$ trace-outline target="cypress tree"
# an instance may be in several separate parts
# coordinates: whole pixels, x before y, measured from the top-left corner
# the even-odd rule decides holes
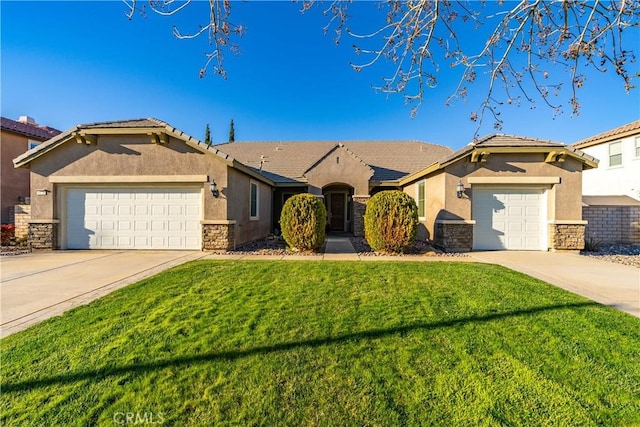
[[[235,141],[235,137],[234,122],[232,118],[230,123],[229,138],[229,142],[233,142]]]
[[[210,129],[209,124],[206,124],[205,133],[205,137],[204,141],[207,146],[211,146],[212,143],[210,135]]]

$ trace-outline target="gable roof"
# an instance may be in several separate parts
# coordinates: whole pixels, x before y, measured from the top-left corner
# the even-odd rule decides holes
[[[21,122],[10,119],[4,117],[0,117],[0,129],[14,133],[39,141],[45,141],[60,134],[61,130],[46,126],[41,126],[34,124]]]
[[[584,148],[596,145],[617,139],[619,139],[637,134],[640,134],[640,120],[635,121],[613,129],[582,140],[572,144],[573,147],[578,148]]]
[[[239,162],[229,155],[218,150],[214,146],[209,146],[163,121],[153,118],[142,118],[117,121],[98,122],[78,125],[54,137],[30,150],[13,160],[15,167],[25,167],[32,161],[61,145],[71,140],[89,140],[97,135],[124,134],[144,134],[152,138],[156,137],[160,140],[165,137],[173,137],[180,140],[198,151],[216,156],[232,167],[268,184],[273,186],[273,181]]]
[[[246,165],[254,168],[279,183],[302,183],[306,181],[304,174],[329,153],[338,147],[343,148],[374,171],[371,181],[396,181],[405,176],[417,171],[452,151],[449,147],[416,141],[308,141],[298,142],[236,142],[217,145],[215,147],[229,154]]]
[[[598,160],[591,156],[577,149],[558,142],[512,135],[498,134],[490,134],[475,141],[419,171],[402,179],[399,184],[404,185],[445,167],[469,155],[473,161],[478,161],[478,157],[487,156],[493,153],[543,153],[548,154],[546,161],[553,161],[560,156],[567,156],[575,158],[581,161],[585,169],[597,167]]]

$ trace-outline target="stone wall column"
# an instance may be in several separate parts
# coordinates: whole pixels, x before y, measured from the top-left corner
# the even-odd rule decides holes
[[[48,250],[59,249],[58,241],[59,221],[55,220],[37,220],[35,221],[31,220],[28,225],[28,242],[32,250]]]
[[[367,195],[352,195],[353,211],[353,233],[355,237],[364,237],[364,216],[366,208],[366,205],[371,196]]]
[[[452,252],[467,252],[472,250],[473,246],[473,228],[475,224],[475,220],[437,220],[435,226],[435,243],[447,251]]]
[[[236,221],[232,220],[213,220],[211,221],[202,221],[202,250],[212,250],[225,251],[235,249],[235,233]]]
[[[29,222],[31,218],[31,205],[16,205],[11,208],[13,212],[13,223],[15,226],[15,237],[18,239],[23,239],[28,237],[29,231]]]
[[[548,227],[549,249],[553,251],[579,251],[584,249],[585,241],[585,228],[587,224],[587,221],[577,220],[575,221],[550,221]]]

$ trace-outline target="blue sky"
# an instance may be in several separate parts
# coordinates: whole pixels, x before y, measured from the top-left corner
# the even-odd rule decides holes
[[[64,130],[79,123],[142,117],[157,117],[198,138],[203,138],[205,125],[210,124],[214,143],[226,141],[231,118],[235,123],[236,140],[307,140],[416,139],[458,148],[471,141],[477,125],[468,119],[486,89],[480,84],[474,85],[466,103],[460,100],[448,107],[444,104],[457,83],[459,72],[443,66],[438,89],[427,91],[424,104],[413,119],[401,96],[377,94],[370,86],[379,82],[388,66],[383,64],[360,73],[353,72],[348,62],[359,60],[351,48],[353,41],[345,37],[339,47],[321,30],[327,21],[319,7],[301,15],[300,4],[288,2],[232,2],[233,21],[244,25],[248,31],[240,41],[241,56],[226,55],[227,80],[211,74],[201,80],[198,75],[209,47],[207,39],[177,40],[172,34],[172,25],[176,23],[185,32],[206,20],[206,2],[196,3],[176,17],[137,16],[131,21],[125,17],[126,7],[122,2],[13,2],[1,1],[1,116],[17,119],[21,115],[31,115],[40,123]],[[589,73],[586,84],[579,92],[582,109],[579,116],[571,118],[569,109],[555,119],[551,110],[540,105],[532,110],[527,104],[503,108],[504,127],[501,132],[555,140],[569,143],[638,119],[640,115],[640,92],[636,89],[625,95],[621,79],[611,72],[603,75]],[[351,27],[356,30],[381,18],[372,2],[351,4]],[[494,132],[490,120],[479,130],[482,135]],[[463,32],[462,37],[479,37],[473,30]]]

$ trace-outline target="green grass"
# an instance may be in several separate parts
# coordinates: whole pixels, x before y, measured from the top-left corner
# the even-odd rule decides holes
[[[165,425],[433,425],[640,425],[640,320],[501,267],[468,263],[421,263],[229,262],[197,261],[162,273],[0,341],[2,356],[0,425],[117,425],[128,412],[138,420],[163,421]]]

